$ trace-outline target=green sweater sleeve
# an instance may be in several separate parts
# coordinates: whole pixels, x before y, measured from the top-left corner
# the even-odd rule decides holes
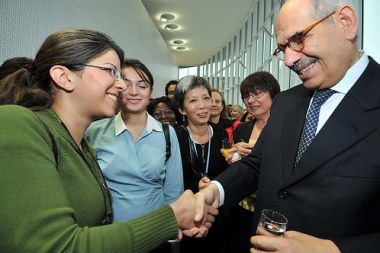
[[[57,169],[51,150],[52,146],[51,141],[45,130],[33,113],[28,109],[17,106],[0,106],[0,169],[1,173],[0,182],[1,187],[0,196],[1,203],[0,214],[0,246],[1,252],[23,253],[38,252],[87,252],[92,253],[147,252],[170,238],[175,237],[178,232],[177,224],[172,210],[168,205],[148,215],[129,221],[102,226],[94,226],[94,219],[101,221],[104,205],[95,205],[101,202],[98,186],[91,176],[83,177],[83,167],[63,166],[78,163],[75,153],[70,153],[68,146],[63,146],[64,138],[58,140],[59,159],[60,165]],[[66,184],[81,176],[80,184]],[[73,198],[84,204],[79,208],[73,204]]]

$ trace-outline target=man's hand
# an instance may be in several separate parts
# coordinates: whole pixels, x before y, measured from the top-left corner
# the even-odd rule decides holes
[[[193,194],[190,190],[186,190],[177,200],[170,205],[172,208],[178,224],[180,230],[179,235],[179,239],[181,239],[183,233],[187,236],[194,237],[192,236],[200,237],[204,237],[208,233],[208,229],[211,228],[211,224],[213,223],[218,212],[217,209],[207,205],[205,205],[205,215],[202,220],[194,221],[196,203],[196,199]]]
[[[194,218],[195,222],[202,222],[202,224],[209,215],[213,215],[214,216],[218,214],[218,210],[217,209],[219,206],[219,191],[217,187],[214,183],[209,183],[207,187],[206,187],[200,191],[195,195],[196,200],[195,207],[195,214]]]
[[[251,243],[252,247],[250,253],[268,252],[285,253],[340,253],[339,249],[332,241],[318,238],[309,235],[294,231],[288,231],[284,233],[284,237],[278,237],[271,235],[267,235],[259,229],[257,231],[258,235],[251,237]]]

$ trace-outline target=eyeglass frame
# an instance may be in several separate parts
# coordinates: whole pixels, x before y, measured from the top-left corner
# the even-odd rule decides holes
[[[279,60],[283,61],[285,57],[285,51],[288,46],[292,51],[298,52],[302,52],[304,48],[304,42],[307,34],[316,26],[336,13],[335,9],[333,12],[321,19],[317,21],[300,32],[298,32],[293,35],[287,39],[287,43],[283,45],[279,45],[277,49],[274,51],[273,56],[276,56]],[[299,49],[297,49],[290,43],[296,43],[297,45],[301,45]],[[302,42],[297,42],[297,41],[301,41]],[[283,53],[283,55],[280,54]]]
[[[266,91],[262,90],[258,90],[260,91],[256,94],[253,94],[256,92],[250,92],[246,93],[243,97],[242,95],[242,99],[244,102],[248,102],[251,97],[254,99],[258,99],[262,98],[265,94]]]
[[[88,64],[76,64],[77,66],[81,66],[92,67],[97,68],[103,70],[107,72],[113,77],[115,81],[119,81],[121,80],[125,82],[125,78],[122,76],[121,72],[114,68],[100,66]]]
[[[175,112],[173,110],[167,109],[165,110],[158,110],[152,113],[155,118],[162,118],[163,114],[167,117],[174,116],[175,116]],[[159,115],[158,116],[154,114],[156,114],[159,113]]]

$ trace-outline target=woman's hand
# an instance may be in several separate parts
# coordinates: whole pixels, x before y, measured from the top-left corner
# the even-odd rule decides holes
[[[238,160],[240,160],[240,158],[236,151],[238,150],[234,147],[230,148],[232,149],[228,149],[228,153],[223,151],[225,150],[223,149],[220,150],[220,151],[225,158],[225,159],[228,163],[229,164],[230,164]]]
[[[202,177],[198,184],[199,191],[203,189],[208,186],[211,180],[206,176]]]
[[[233,146],[237,149],[237,154],[238,152],[239,156],[243,157],[248,156],[251,152],[254,145],[252,144],[251,144],[244,142],[241,142],[237,143]]]

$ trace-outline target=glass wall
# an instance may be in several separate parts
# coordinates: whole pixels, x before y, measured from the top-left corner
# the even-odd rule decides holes
[[[217,88],[224,93],[227,103],[244,105],[240,97],[240,83],[248,74],[262,70],[268,71],[276,77],[280,84],[282,90],[288,89],[300,83],[298,76],[293,73],[285,66],[283,62],[272,56],[273,51],[277,48],[277,44],[274,34],[274,25],[275,17],[283,1],[281,0],[255,0],[248,16],[243,20],[242,25],[231,41],[222,47],[216,54],[212,56],[202,65],[197,67],[198,75],[202,76],[208,79],[213,88]],[[362,0],[357,0],[355,4],[358,10],[359,21],[361,20]],[[361,39],[361,28],[358,35]],[[359,39],[359,45],[361,48],[361,40]]]

